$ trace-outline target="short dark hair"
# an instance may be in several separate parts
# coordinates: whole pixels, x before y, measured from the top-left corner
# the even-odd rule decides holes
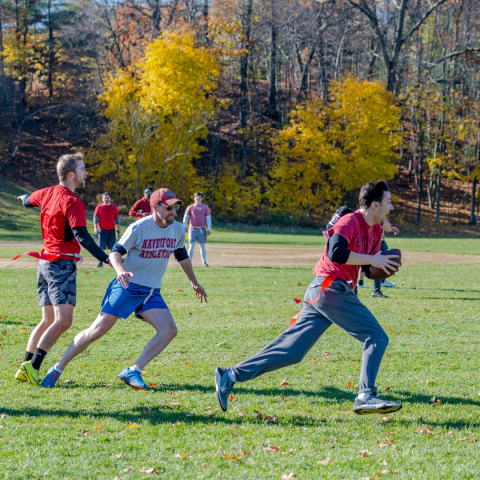
[[[146,190],[151,190],[153,193],[153,188],[151,186],[147,186],[144,188],[144,192]]]
[[[193,196],[193,197],[198,196],[204,197],[202,196],[204,196],[202,192],[195,192]]]
[[[369,208],[373,202],[382,202],[383,197],[385,191],[389,192],[389,187],[385,181],[378,181],[375,183],[369,182],[361,188],[359,197],[359,201],[360,207],[365,208]]]
[[[109,192],[104,192],[103,194],[102,192],[102,197],[105,197],[106,195],[110,196]]]

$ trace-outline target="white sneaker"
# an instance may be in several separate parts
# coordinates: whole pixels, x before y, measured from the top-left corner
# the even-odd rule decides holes
[[[357,283],[357,288],[366,288],[368,287],[364,284],[366,283],[360,284]]]
[[[382,283],[382,287],[395,287],[396,285],[396,283],[389,282],[388,280],[384,280]]]

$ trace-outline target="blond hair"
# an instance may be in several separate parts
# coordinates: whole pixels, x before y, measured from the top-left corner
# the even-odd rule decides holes
[[[69,172],[75,172],[77,167],[77,162],[83,160],[83,154],[79,152],[74,154],[66,154],[61,156],[58,161],[57,166],[57,173],[60,181],[65,181]]]

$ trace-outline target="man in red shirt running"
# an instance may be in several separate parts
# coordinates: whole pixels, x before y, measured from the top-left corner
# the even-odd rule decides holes
[[[74,193],[75,188],[84,187],[87,174],[81,153],[62,155],[57,164],[57,172],[60,180],[59,185],[35,191],[31,194],[18,197],[25,207],[41,207],[41,223],[44,246],[41,253],[30,252],[26,254],[38,258],[37,273],[37,287],[39,304],[42,308],[42,320],[33,331],[29,338],[23,362],[15,377],[19,380],[27,381],[39,387],[41,383],[39,369],[47,353],[54,345],[60,336],[72,326],[73,309],[76,304],[76,263],[80,258],[80,245],[100,261],[109,264],[108,255],[99,248],[86,229],[86,213],[84,204]]]
[[[358,414],[396,412],[402,407],[401,403],[378,398],[375,381],[389,338],[368,308],[361,303],[354,291],[360,265],[368,276],[371,265],[388,272],[400,265],[394,261],[398,256],[390,255],[383,256],[379,253],[383,224],[389,211],[393,209],[390,193],[386,182],[380,181],[375,183],[368,183],[362,187],[359,200],[360,209],[342,216],[328,232],[329,236],[323,254],[313,272],[315,277],[309,286],[304,298],[304,308],[297,321],[256,355],[230,368],[217,368],[215,375],[217,399],[222,410],[227,411],[228,397],[236,381],[244,382],[278,369],[299,363],[327,329],[334,324],[364,344],[359,383],[359,393],[354,402],[353,411]]]
[[[151,186],[147,186],[144,190],[144,197],[136,202],[129,211],[129,215],[134,217],[141,218],[150,215],[151,211],[150,200],[153,190]]]
[[[121,227],[117,207],[111,203],[111,198],[108,192],[102,194],[103,203],[97,206],[94,213],[94,234],[99,236],[99,245],[102,250],[109,249],[110,251],[115,243],[115,225],[117,225],[117,230],[120,237],[121,233]],[[97,266],[99,268],[103,267],[103,262],[100,261]]]

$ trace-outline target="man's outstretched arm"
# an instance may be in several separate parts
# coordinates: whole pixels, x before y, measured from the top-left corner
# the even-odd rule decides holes
[[[204,298],[207,304],[207,295],[204,289],[199,284],[194,273],[192,265],[189,257],[185,247],[174,250],[174,255],[180,266],[190,282],[192,287],[194,290],[198,299],[202,302]]]

